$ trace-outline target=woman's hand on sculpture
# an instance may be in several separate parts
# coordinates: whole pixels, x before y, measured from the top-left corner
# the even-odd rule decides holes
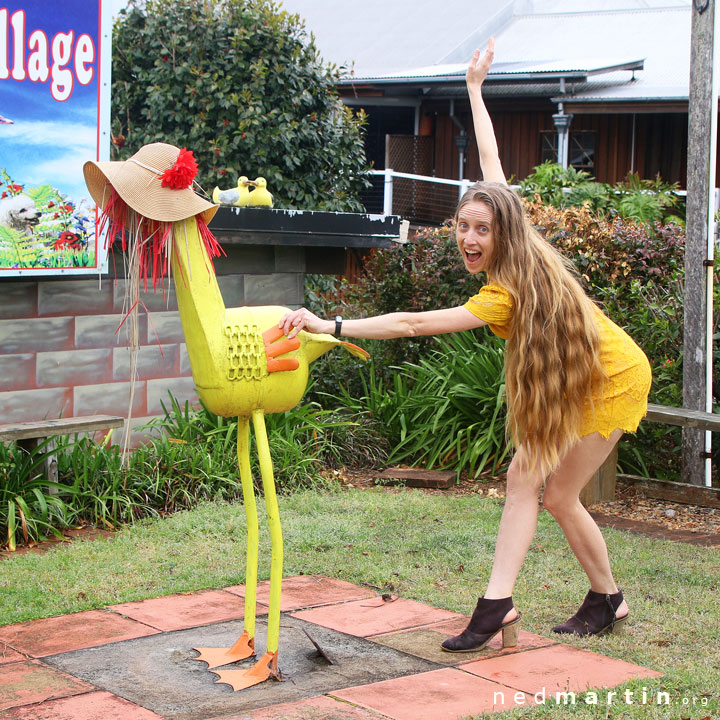
[[[333,333],[334,325],[332,321],[324,320],[320,318],[305,308],[300,309],[286,313],[280,321],[278,326],[288,338],[294,337],[302,330],[312,333]]]
[[[490,37],[487,48],[483,54],[480,49],[476,49],[469,64],[466,74],[466,80],[468,89],[480,89],[490,69],[494,56],[494,38]]]

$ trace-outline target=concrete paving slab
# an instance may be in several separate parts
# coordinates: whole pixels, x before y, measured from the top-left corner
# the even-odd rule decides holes
[[[354,601],[336,605],[316,608],[292,613],[293,617],[359,637],[367,637],[401,629],[406,629],[456,619],[458,614],[436,608],[411,600],[396,598],[386,602],[382,597],[378,596],[370,599]]]
[[[169,720],[198,720],[239,714],[270,705],[291,702],[327,693],[333,690],[426,671],[438,667],[432,663],[365,640],[307,623],[284,614],[281,618],[279,667],[286,680],[282,682],[270,681],[236,693],[225,683],[216,683],[217,676],[208,671],[205,663],[193,660],[197,655],[193,647],[230,647],[242,632],[242,621],[236,621],[177,631],[48,657],[45,662],[96,686],[143,706]],[[259,654],[264,653],[266,642],[266,622],[257,622],[256,648]],[[304,628],[338,663],[332,666],[323,658],[304,633]],[[251,667],[254,661],[248,660],[231,667]]]
[[[480,659],[521,652],[534,648],[550,646],[556,644],[553,640],[521,631],[518,640],[518,645],[513,648],[503,649],[501,633],[495,637],[484,649],[477,652],[465,653],[447,653],[440,648],[442,640],[458,632],[444,632],[435,627],[430,627],[405,631],[401,631],[368,638],[372,641],[443,665],[452,666],[457,666]]]
[[[236,595],[220,590],[212,590],[186,594],[179,594],[110,606],[108,609],[162,631],[173,631],[213,623],[243,618],[244,608],[244,601]],[[267,607],[258,604],[257,615],[267,614]]]
[[[381,720],[387,717],[376,712],[356,707],[348,703],[325,696],[321,696],[292,703],[271,706],[228,718],[218,718],[214,720]]]
[[[0,711],[19,706],[42,702],[50,698],[63,697],[87,692],[93,688],[68,674],[38,662],[30,661],[24,661],[5,665],[2,670],[2,682],[0,682]]]
[[[479,678],[455,668],[445,668],[438,670],[346,689],[331,693],[333,696],[381,713],[395,720],[453,720],[486,712],[498,712],[535,704],[532,697],[502,685]]]
[[[286,578],[282,581],[281,611],[286,612],[306,608],[375,597],[376,592],[345,581],[333,579],[317,575],[306,575]],[[269,605],[269,581],[259,582],[257,588],[257,602]],[[224,588],[229,592],[245,597],[245,585],[239,585]]]
[[[4,642],[0,641],[0,665],[13,662],[27,660],[28,658],[15,650]]]
[[[463,665],[465,671],[533,695],[544,692],[548,694],[567,691],[581,692],[593,688],[611,688],[632,679],[661,677],[663,673],[571,646],[556,645],[551,647],[532,650],[510,656],[490,658]]]
[[[0,640],[10,645],[18,651],[33,657],[40,658],[49,655],[101,645],[114,642],[156,634],[157,630],[137,622],[103,610],[94,610],[0,627]]]
[[[99,691],[87,693],[71,697],[47,701],[42,703],[13,708],[5,712],[2,716],[3,720],[163,720],[160,716],[146,709],[106,692]]]

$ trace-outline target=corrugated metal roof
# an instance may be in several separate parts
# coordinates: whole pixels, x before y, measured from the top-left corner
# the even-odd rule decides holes
[[[576,77],[578,82],[584,82],[587,77],[600,74],[614,73],[620,70],[631,71],[643,70],[644,59],[612,58],[603,58],[571,59],[563,61],[551,61],[534,63],[524,62],[494,62],[488,78],[494,82],[536,80],[540,82],[546,79]],[[443,80],[463,82],[468,63],[454,63],[433,65],[394,72],[383,72],[373,75],[367,74],[362,76],[352,73],[339,83],[345,85],[366,82],[391,82],[396,83],[426,80],[430,82]]]
[[[537,58],[559,56],[573,56],[577,53],[616,55],[630,51],[637,57],[645,57],[644,70],[635,74],[635,80],[629,79],[626,73],[604,78],[602,84],[587,88],[573,88],[576,98],[607,100],[688,99],[690,53],[690,24],[691,16],[689,8],[665,8],[618,12],[531,15],[517,17],[496,40],[498,60],[505,60],[505,48],[524,47]]]
[[[442,61],[446,55],[480,26],[499,15],[498,21],[512,13],[513,0],[450,0],[446,3],[429,0],[283,0],[281,8],[305,18],[307,31],[312,32],[324,60],[348,67],[353,65],[364,74],[374,71],[391,71],[434,64]]]
[[[401,85],[433,79],[462,84],[465,68],[473,47],[484,45],[490,33],[496,36],[496,59],[486,89],[494,94],[493,84],[501,79],[500,69],[508,75],[551,73],[599,72],[632,59],[645,59],[642,71],[613,73],[595,79],[578,77],[567,88],[577,101],[621,101],[659,99],[686,100],[688,95],[690,48],[690,0],[583,0],[580,11],[578,0],[512,0],[505,2],[485,0],[391,0],[364,0],[356,3],[349,0],[284,0],[283,7],[306,18],[308,30],[314,32],[321,55],[327,60],[349,66],[354,60],[354,72],[347,77],[351,83],[372,82]],[[550,86],[545,97],[558,96],[558,89]],[[527,94],[538,95],[539,86]],[[517,94],[517,85],[506,94]]]

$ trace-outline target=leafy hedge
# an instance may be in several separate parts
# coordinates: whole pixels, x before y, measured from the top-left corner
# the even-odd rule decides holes
[[[13,549],[19,544],[38,540],[79,524],[113,527],[145,517],[165,514],[192,507],[202,500],[240,498],[242,494],[236,454],[237,420],[219,417],[204,408],[193,410],[172,400],[164,415],[149,424],[158,432],[149,442],[133,451],[123,468],[119,446],[95,442],[87,437],[56,437],[57,449],[52,448],[50,437],[29,453],[12,443],[0,443],[0,545]],[[267,430],[272,439],[270,449],[278,492],[292,491],[301,487],[329,486],[325,471],[339,455],[336,437],[341,435],[350,422],[310,403],[281,414],[267,415]],[[50,454],[57,455],[59,482],[49,484],[43,474],[43,466]],[[251,450],[251,461],[257,491],[262,492],[256,454]]]
[[[342,105],[335,88],[339,70],[323,63],[299,16],[279,10],[279,6],[266,0],[172,0],[133,0],[119,15],[113,32],[113,153],[119,160],[128,157],[148,142],[163,141],[193,150],[199,165],[198,182],[207,189],[234,185],[239,175],[266,177],[277,207],[360,211],[358,193],[368,185],[363,172],[366,167],[362,131],[365,116]]]

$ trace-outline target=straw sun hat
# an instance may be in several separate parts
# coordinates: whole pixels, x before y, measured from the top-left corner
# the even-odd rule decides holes
[[[200,214],[207,224],[217,211],[217,206],[199,196],[192,190],[193,180],[197,171],[197,165],[191,152],[165,143],[153,143],[144,146],[127,161],[86,162],[83,169],[88,190],[98,206],[104,211],[114,189],[126,204],[142,216],[161,222],[174,222]]]

